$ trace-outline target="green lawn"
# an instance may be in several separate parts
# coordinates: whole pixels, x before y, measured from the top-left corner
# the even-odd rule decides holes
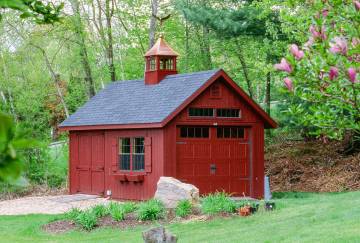
[[[246,218],[217,219],[209,222],[183,223],[173,224],[166,227],[179,237],[179,242],[360,242],[360,191],[355,192],[324,194],[281,194],[285,197],[276,200],[278,209],[273,212],[260,212],[253,216]],[[50,241],[57,242],[142,242],[141,233],[145,228],[143,227],[132,230],[123,230],[107,228],[95,230],[89,233],[81,231],[73,231],[65,234],[49,235],[41,230],[41,225],[60,216],[36,215],[27,216],[0,216],[0,242],[21,242],[25,241],[40,242]]]

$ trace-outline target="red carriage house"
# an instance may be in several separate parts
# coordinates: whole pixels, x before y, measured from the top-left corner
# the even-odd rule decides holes
[[[176,63],[178,54],[171,49],[161,37],[145,55],[146,67],[144,79],[114,82],[101,91],[60,125],[61,130],[69,131],[70,162],[69,170],[70,194],[79,193],[109,195],[116,199],[144,200],[153,197],[158,179],[162,176],[169,176],[197,186],[202,194],[223,190],[234,195],[262,198],[264,193],[264,128],[276,128],[276,124],[222,69],[184,74],[177,74]]]

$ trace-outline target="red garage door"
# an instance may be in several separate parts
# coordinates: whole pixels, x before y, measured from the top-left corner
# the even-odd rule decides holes
[[[77,192],[81,193],[96,194],[103,194],[104,192],[104,139],[104,133],[88,133],[79,135],[79,143],[78,156],[79,160],[76,166]]]
[[[182,181],[193,184],[199,188],[201,194],[204,194],[217,191],[225,191],[234,195],[249,195],[250,191],[250,177],[249,170],[250,150],[248,136],[248,128],[242,127],[199,127],[184,126],[178,127],[177,144],[177,177]]]

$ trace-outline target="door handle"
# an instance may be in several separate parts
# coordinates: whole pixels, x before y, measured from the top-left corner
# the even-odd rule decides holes
[[[210,174],[215,174],[216,172],[216,164],[210,164]]]

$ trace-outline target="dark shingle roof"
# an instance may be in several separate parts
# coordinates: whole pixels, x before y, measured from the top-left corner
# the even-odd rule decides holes
[[[161,122],[212,77],[218,70],[213,70],[209,71],[199,72],[194,73],[184,74],[169,75],[157,85],[145,85],[143,80],[118,81],[110,84],[98,93],[61,124],[60,127],[94,125],[113,125],[130,124],[153,123]]]

